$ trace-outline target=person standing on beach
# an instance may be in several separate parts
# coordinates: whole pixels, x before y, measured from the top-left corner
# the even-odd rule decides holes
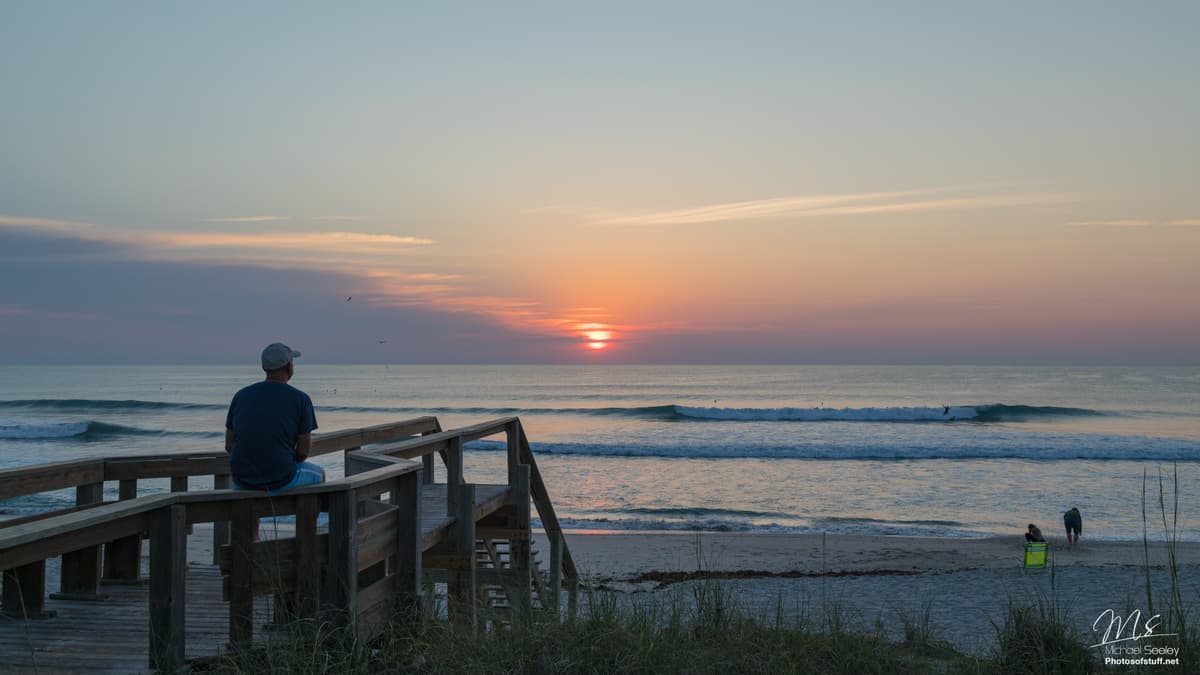
[[[1078,543],[1082,528],[1082,522],[1081,515],[1077,507],[1073,507],[1064,514],[1064,523],[1067,535],[1068,544],[1069,548]]]
[[[306,460],[311,450],[311,434],[317,427],[313,405],[308,394],[287,384],[294,374],[294,359],[302,354],[281,343],[273,343],[264,349],[261,356],[261,366],[266,375],[263,381],[244,387],[235,394],[230,405],[226,422],[225,450],[230,454],[230,469],[235,487],[248,490],[266,490],[274,494],[305,485],[317,484],[326,480],[323,468]]]

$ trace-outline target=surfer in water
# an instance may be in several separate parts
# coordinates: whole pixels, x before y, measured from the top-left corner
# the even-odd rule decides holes
[[[944,416],[949,414],[950,410],[950,406],[948,405],[944,405],[943,408],[943,414]]]

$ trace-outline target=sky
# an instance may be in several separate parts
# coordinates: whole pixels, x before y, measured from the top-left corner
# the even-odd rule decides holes
[[[242,3],[0,1],[0,363],[238,363],[255,360],[263,344],[284,340],[314,363],[746,363],[1200,364],[1200,78],[1200,4],[1192,2],[850,2]]]

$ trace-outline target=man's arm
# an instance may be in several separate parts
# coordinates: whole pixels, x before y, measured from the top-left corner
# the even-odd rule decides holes
[[[233,443],[234,435],[232,429],[227,428],[226,430],[224,447],[226,452],[230,454]]]
[[[311,433],[306,433],[297,435],[295,454],[297,461],[305,461],[309,456],[311,449]]]

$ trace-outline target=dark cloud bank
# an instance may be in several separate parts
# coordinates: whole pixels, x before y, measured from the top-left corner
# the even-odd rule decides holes
[[[362,290],[367,282],[355,276],[300,269],[271,269],[249,265],[219,265],[138,260],[119,244],[0,228],[0,363],[237,363],[253,359],[263,344],[282,339],[304,350],[309,363],[461,363],[542,361],[570,351],[570,340],[518,334],[483,317],[418,308],[383,307]],[[355,301],[346,302],[346,296],[356,293]]]

